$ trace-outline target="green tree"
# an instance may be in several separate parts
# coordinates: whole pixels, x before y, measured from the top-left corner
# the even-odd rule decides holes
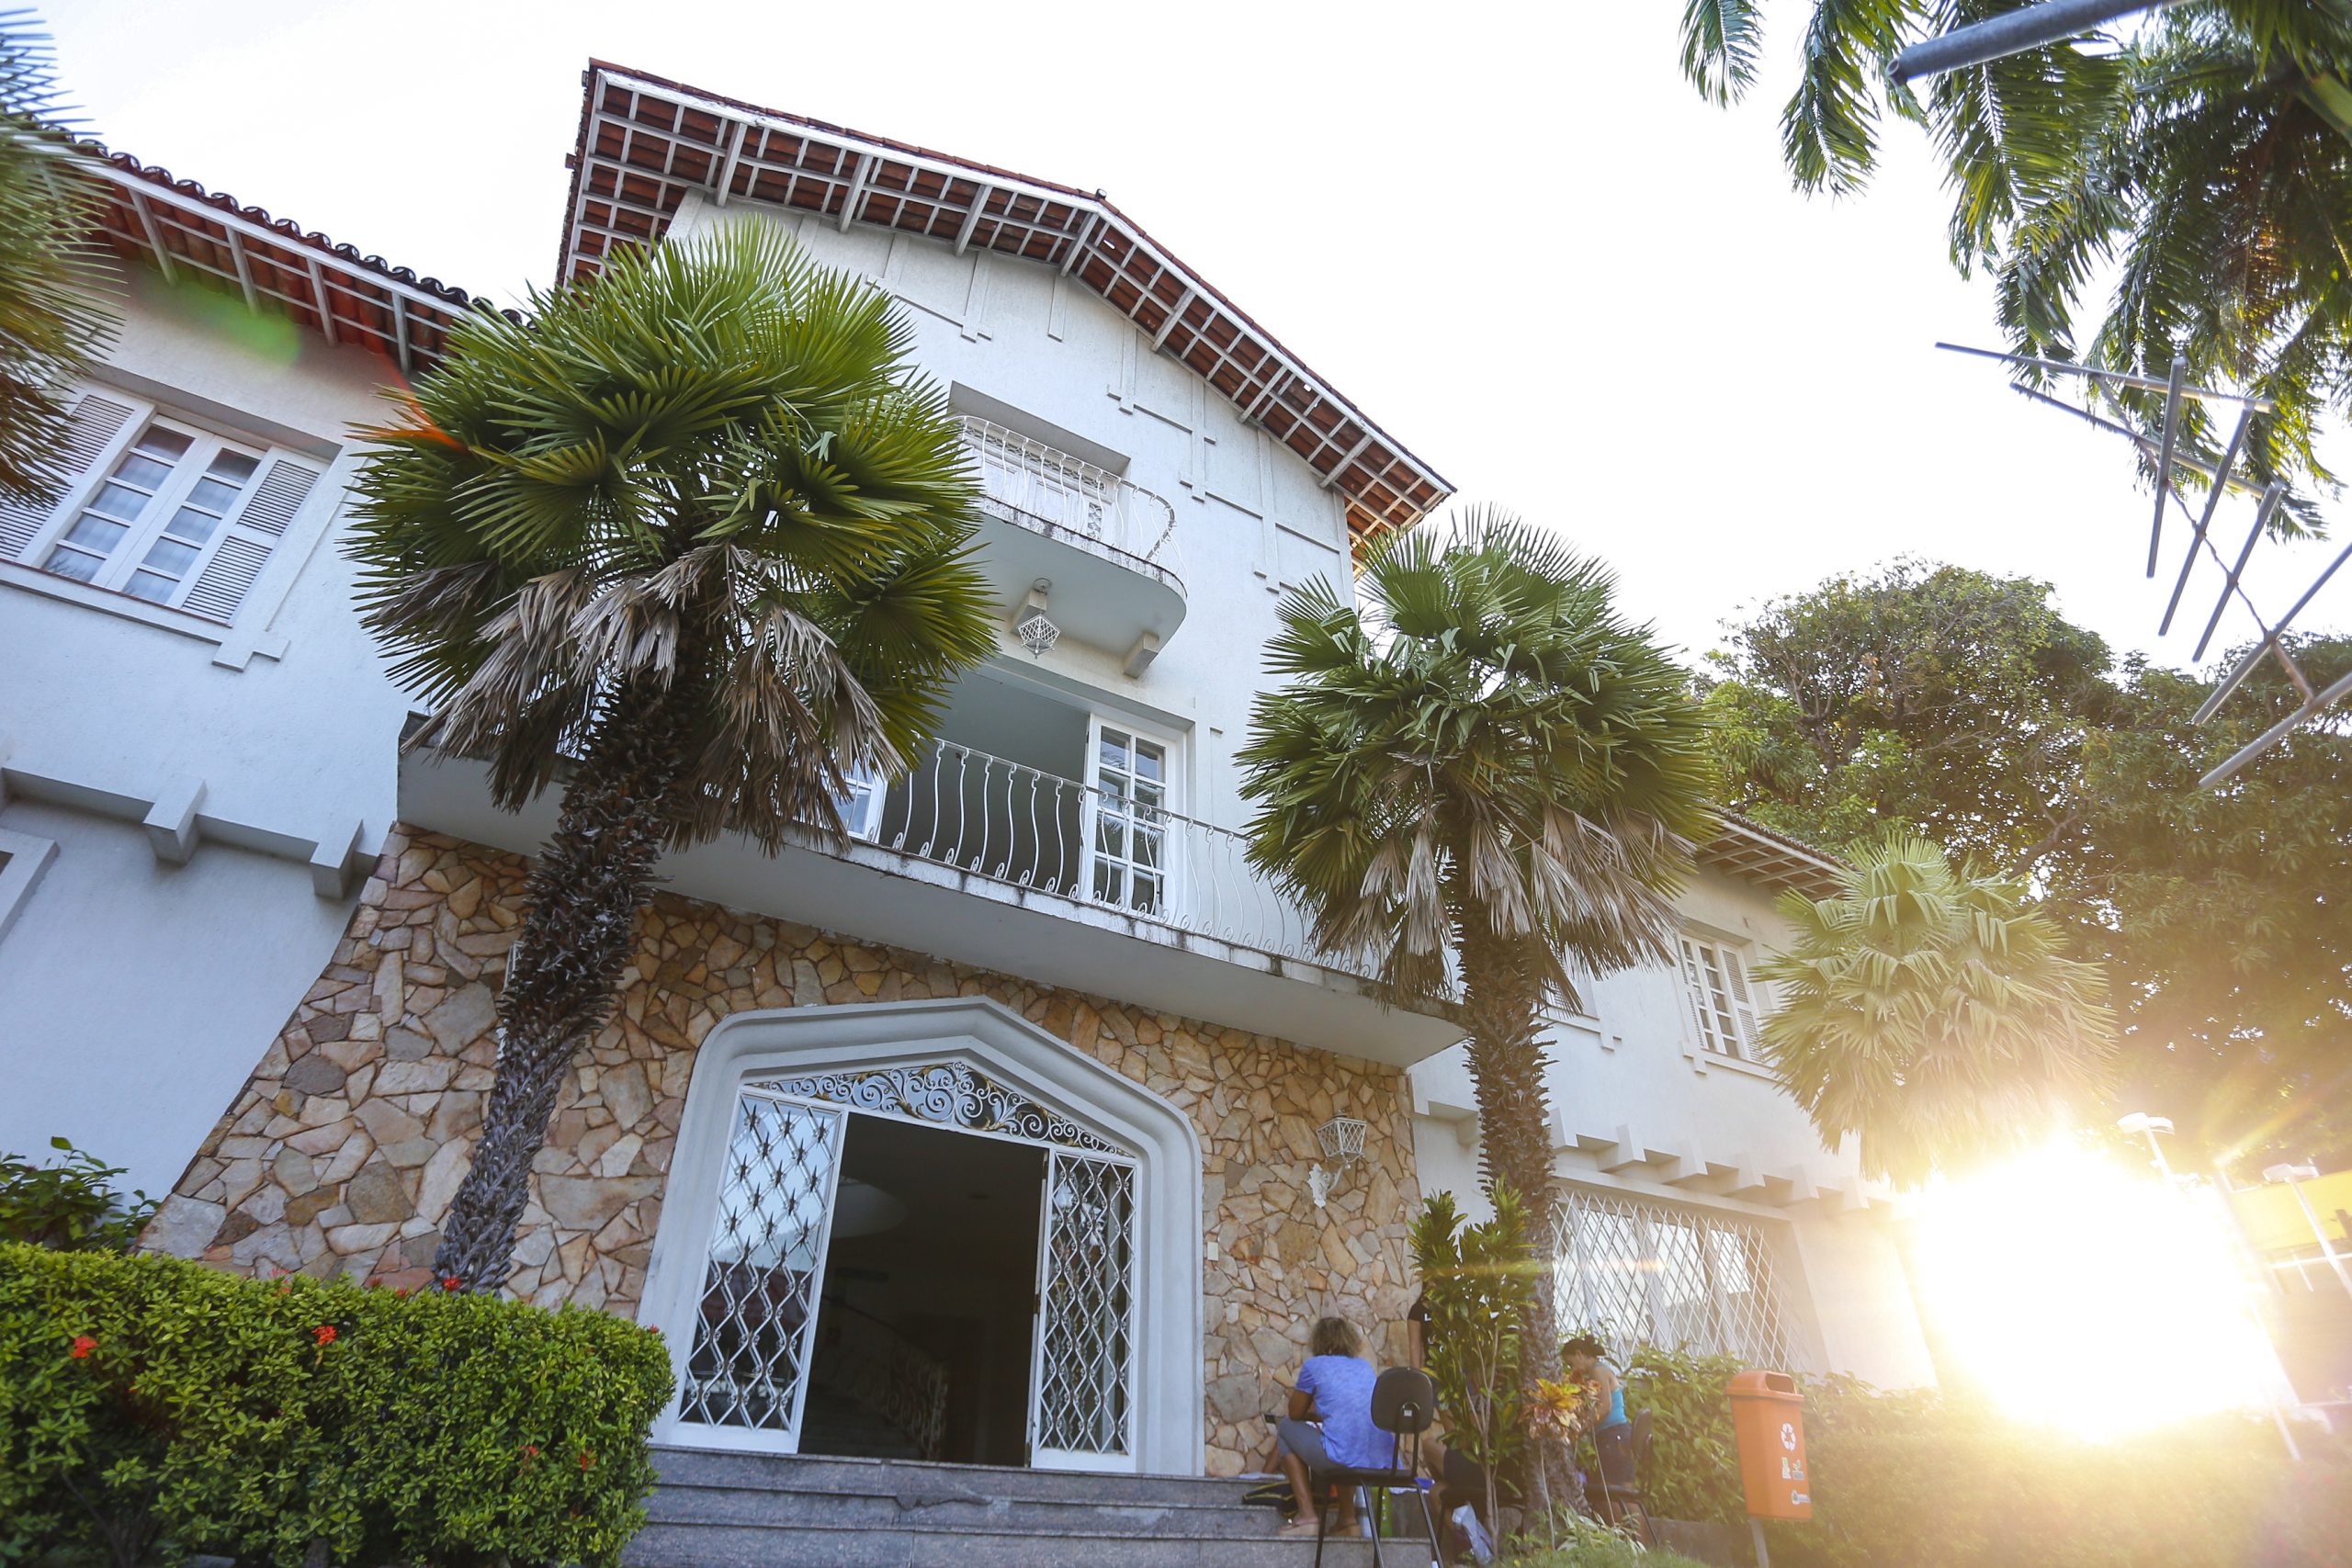
[[[44,509],[52,502],[65,457],[63,387],[103,349],[114,324],[102,301],[108,289],[92,237],[97,226],[97,195],[68,133],[57,124],[57,91],[45,38],[28,29],[29,12],[0,12],[0,506]]]
[[[2031,1147],[2105,1097],[2115,1055],[2114,1024],[2100,968],[2065,956],[2064,931],[2042,911],[2026,908],[2018,883],[1954,870],[1940,849],[1917,837],[1894,836],[1840,874],[1840,893],[1818,901],[1790,893],[1780,905],[1797,933],[1790,948],[1758,966],[1781,988],[1781,1007],[1764,1025],[1764,1055],[1830,1146],[1854,1135],[1866,1173],[1914,1185],[1929,1174]]]
[[[1541,1269],[1530,1240],[1524,1206],[1507,1184],[1493,1189],[1494,1217],[1483,1224],[1465,1223],[1449,1192],[1430,1196],[1411,1228],[1410,1242],[1427,1310],[1428,1371],[1437,1387],[1440,1404],[1449,1415],[1445,1439],[1486,1471],[1486,1519],[1497,1519],[1500,1477],[1516,1472],[1525,1445],[1520,1398],[1521,1352]]]
[[[1832,851],[1874,841],[1897,829],[1913,829],[1962,854],[2025,873],[2082,837],[2080,783],[2083,740],[2113,703],[2105,643],[2056,614],[2043,583],[1903,558],[1871,575],[1839,575],[1805,592],[1769,602],[1710,660],[1718,677],[1709,694],[1728,807]]]
[[[2275,662],[2267,660],[2202,728],[2188,722],[2212,684],[2137,661],[2127,667],[2115,724],[2091,732],[2083,764],[2084,833],[2048,870],[2052,908],[2073,919],[2079,949],[2109,964],[2124,1028],[2126,1081],[2136,1103],[2173,1117],[2184,1132],[2250,1170],[2280,1156],[2352,1159],[2352,714],[2341,708],[2311,721],[2220,789],[2199,789],[2201,773],[2292,711],[2301,698]],[[2352,667],[2352,637],[2300,639],[2294,654],[2308,675],[2323,686]]]
[[[2278,401],[2250,427],[2244,462],[2256,478],[2325,488],[2331,479],[2313,446],[2327,412],[2352,406],[2352,6],[2256,0],[2206,0],[2120,26],[2112,44],[2062,44],[1939,76],[1913,90],[1892,85],[1884,64],[1905,45],[2030,4],[2030,0],[1814,0],[1801,41],[1799,81],[1781,117],[1784,161],[1799,189],[1848,194],[1865,185],[1878,164],[1881,118],[1890,112],[1928,130],[1953,193],[1950,254],[1963,274],[1984,265],[1996,278],[2000,322],[2017,350],[2165,374],[2177,349],[2197,379],[2246,387]],[[1682,63],[1693,85],[1718,103],[1739,98],[1757,80],[1764,8],[1754,0],[1686,0]],[[2087,335],[2076,326],[2087,290],[2112,278],[2112,293]],[[2194,446],[2216,446],[2206,410],[2191,404],[2187,423]]]
[[[498,1009],[500,1055],[479,1141],[446,1224],[436,1267],[481,1291],[505,1280],[530,1169],[572,1056],[609,1018],[660,855],[735,829],[774,852],[798,826],[835,836],[853,774],[894,773],[930,730],[947,683],[994,647],[985,584],[968,561],[974,483],[943,394],[906,367],[911,329],[878,288],[814,265],[773,228],[747,225],[614,258],[593,287],[535,293],[528,325],[485,311],[462,320],[443,365],[422,380],[360,477],[353,542],[365,622],[397,660],[395,675],[438,710],[429,739],[445,751],[486,759],[493,799],[515,810],[561,779],[559,824],[536,862]]]
[[[1597,974],[1670,955],[1671,897],[1690,872],[1691,845],[1715,828],[1703,720],[1681,670],[1611,606],[1610,574],[1544,534],[1496,514],[1471,513],[1442,541],[1424,529],[1391,538],[1365,558],[1354,596],[1321,580],[1286,594],[1268,663],[1285,684],[1258,698],[1241,756],[1244,796],[1260,806],[1249,828],[1250,863],[1303,904],[1326,948],[1363,956],[1394,997],[1424,1000],[1450,996],[1458,971],[1471,1069],[1477,1088],[1485,1183],[1518,1191],[1538,1236],[1548,1237],[1555,1187],[1539,1014],[1547,996],[1572,997],[1571,966]],[[1532,1335],[1555,1344],[1549,1289],[1539,1292]],[[1557,1371],[1530,1357],[1522,1380]]]

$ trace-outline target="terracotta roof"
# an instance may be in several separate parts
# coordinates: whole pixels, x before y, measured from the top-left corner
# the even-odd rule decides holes
[[[167,279],[189,273],[239,290],[254,308],[274,307],[332,342],[357,344],[382,353],[412,376],[439,357],[457,315],[468,310],[489,308],[488,301],[283,219],[122,153],[94,145],[108,191],[99,220],[106,239],[120,253],[157,267]]]
[[[1328,384],[1235,304],[1168,252],[1102,195],[742,102],[603,62],[590,62],[557,275],[566,280],[593,276],[614,248],[658,241],[690,191],[721,203],[740,197],[933,239],[1054,267],[1110,303],[1151,338],[1154,347],[1198,373],[1243,414],[1296,454],[1347,498],[1351,527],[1360,538],[1415,524],[1452,493],[1452,486]]]

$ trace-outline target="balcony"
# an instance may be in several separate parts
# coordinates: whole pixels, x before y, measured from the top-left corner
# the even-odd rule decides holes
[[[1136,675],[1180,628],[1187,610],[1173,508],[1167,500],[1086,460],[984,418],[967,415],[963,421],[966,444],[973,455],[981,488],[979,564],[1011,618],[1040,582],[1048,583],[1046,615],[1066,637],[1122,656]]]
[[[888,787],[859,786],[842,804],[849,838],[828,846],[815,836],[774,856],[733,837],[669,858],[662,874],[673,892],[1137,1005],[1404,1066],[1458,1040],[1461,1031],[1439,1017],[1379,1003],[1356,964],[1317,950],[1302,913],[1248,867],[1240,833],[1168,808],[1165,783],[1138,747],[1124,767],[1100,767],[1096,784],[944,740]],[[491,806],[482,765],[466,759],[411,752],[401,762],[399,811],[402,820],[519,853],[532,854],[554,824],[550,796],[513,816]]]

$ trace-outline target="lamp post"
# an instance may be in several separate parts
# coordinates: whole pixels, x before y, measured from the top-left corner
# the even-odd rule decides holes
[[[2318,1215],[2301,1185],[2301,1181],[2317,1179],[2320,1173],[2314,1165],[2281,1163],[2266,1168],[2262,1173],[2265,1182],[2279,1182],[2290,1186],[2329,1265],[2348,1293],[2352,1293],[2352,1272],[2334,1247]]]
[[[2117,1119],[2116,1127],[2128,1134],[2140,1134],[2145,1136],[2155,1166],[2169,1183],[2175,1178],[2156,1137],[2157,1133],[2169,1134],[2175,1132],[2174,1124],[2169,1119],[2135,1111]]]

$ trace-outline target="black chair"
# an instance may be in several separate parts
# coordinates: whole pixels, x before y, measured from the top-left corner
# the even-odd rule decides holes
[[[1419,1488],[1421,1435],[1433,1424],[1437,1401],[1433,1381],[1424,1372],[1399,1367],[1382,1371],[1374,1385],[1371,1403],[1372,1424],[1392,1435],[1391,1462],[1385,1469],[1329,1465],[1311,1472],[1308,1482],[1318,1501],[1316,1564],[1319,1567],[1332,1513],[1343,1489],[1363,1489],[1366,1518],[1372,1524],[1374,1568],[1382,1563],[1378,1521],[1370,1504],[1373,1496],[1390,1489],[1412,1489],[1419,1499],[1432,1564],[1443,1562],[1433,1513]],[[1411,1464],[1404,1464],[1404,1438],[1412,1438]]]

